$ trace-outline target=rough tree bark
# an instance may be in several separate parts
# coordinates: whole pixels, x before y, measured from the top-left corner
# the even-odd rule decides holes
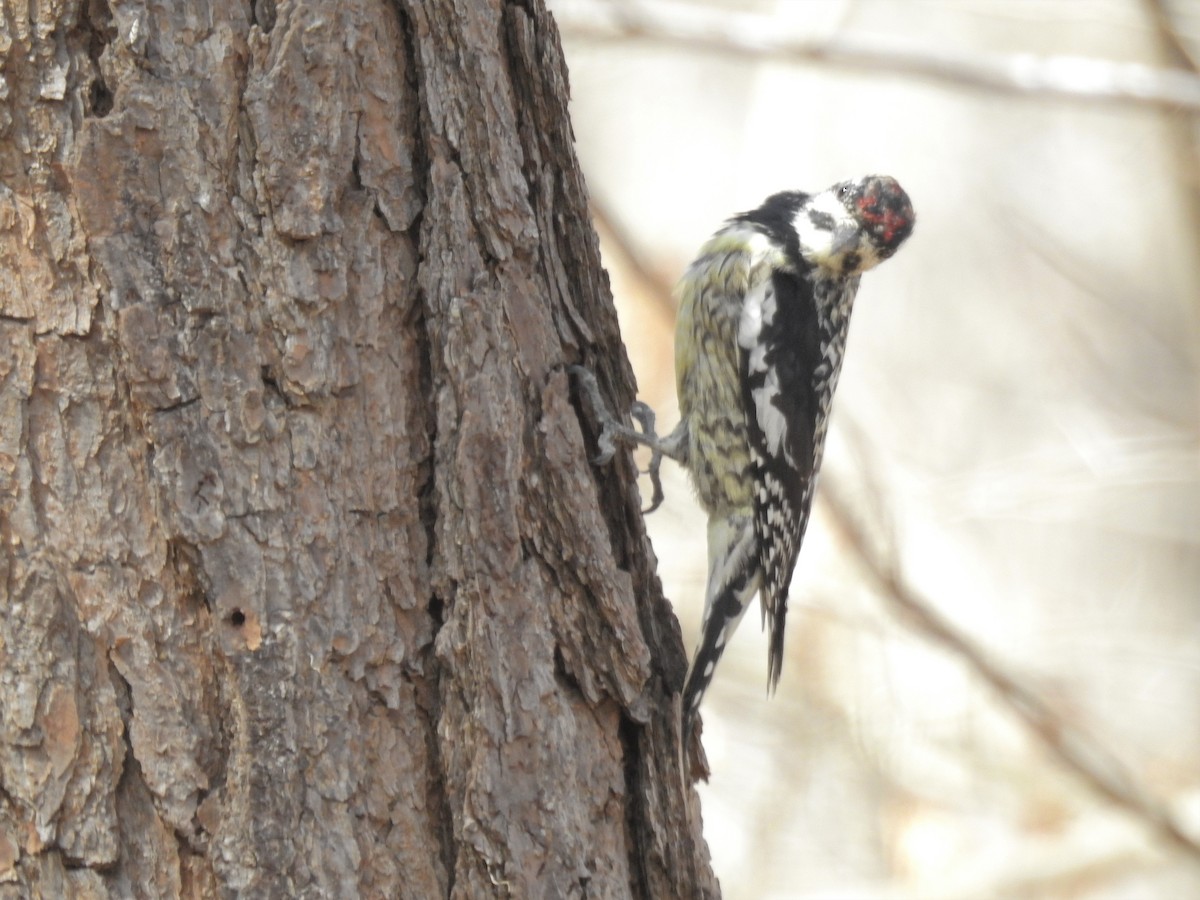
[[[682,786],[672,702],[685,668],[677,626],[655,578],[629,461],[596,471],[563,366],[588,361],[618,406],[631,401],[630,378],[588,214],[568,121],[566,75],[556,31],[540,0],[356,0],[159,3],[1,0],[0,86],[0,896],[715,897],[694,794]]]

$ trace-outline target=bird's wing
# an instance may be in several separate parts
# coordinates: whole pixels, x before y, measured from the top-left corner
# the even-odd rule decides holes
[[[821,361],[820,333],[811,280],[776,268],[748,292],[739,326],[742,396],[755,479],[754,520],[761,574],[760,594],[764,619],[769,630],[768,685],[775,688],[781,671],[788,587],[810,513],[815,482],[816,454],[814,448],[820,410],[817,393],[816,370]]]

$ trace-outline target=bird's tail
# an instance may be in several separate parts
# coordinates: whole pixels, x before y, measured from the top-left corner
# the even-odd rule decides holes
[[[708,530],[709,570],[706,591],[706,602],[699,643],[693,657],[683,691],[682,705],[685,737],[690,730],[690,726],[728,640],[735,631],[760,582],[752,514],[710,518]]]

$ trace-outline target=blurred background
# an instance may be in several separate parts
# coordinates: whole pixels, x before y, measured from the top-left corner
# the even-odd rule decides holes
[[[894,259],[866,277],[859,294],[813,521],[792,583],[787,653],[777,697],[766,698],[766,644],[752,611],[731,644],[702,710],[712,781],[701,788],[706,834],[726,898],[1200,898],[1200,97],[1200,4],[1145,0],[709,0],[672,3],[552,0],[569,58],[574,128],[639,389],[667,429],[676,422],[671,286],[702,242],[729,216],[786,187],[812,191],[871,171],[895,175],[911,196],[919,218],[914,236]],[[648,519],[665,587],[693,646],[704,594],[704,520],[682,472],[666,464],[667,504]]]

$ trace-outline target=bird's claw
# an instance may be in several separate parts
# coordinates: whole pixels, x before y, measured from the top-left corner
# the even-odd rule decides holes
[[[652,408],[641,400],[633,402],[630,413],[640,426],[642,435],[650,439],[657,440],[655,429],[656,416]]]
[[[591,461],[596,465],[606,465],[615,456],[618,439],[646,445],[651,449],[651,459],[645,474],[649,475],[652,486],[651,505],[642,511],[645,515],[657,509],[665,499],[659,471],[664,454],[659,437],[655,431],[656,416],[652,408],[642,401],[635,401],[630,410],[630,414],[636,423],[636,427],[625,426],[616,420],[608,410],[601,397],[597,380],[590,370],[582,366],[574,365],[568,367],[568,372],[577,378],[583,393],[587,395],[601,430],[597,438],[598,453]]]
[[[620,435],[623,429],[610,414],[601,397],[598,383],[593,373],[583,366],[572,365],[567,367],[568,372],[578,380],[582,393],[586,395],[601,429],[600,433],[597,437],[597,445],[599,452],[591,461],[593,465],[604,465],[611,461],[616,452],[615,436]]]
[[[600,466],[605,465],[611,461],[615,454],[616,448],[612,435],[612,433],[607,424],[603,424],[601,433],[597,439],[597,444],[599,452],[591,461],[593,465]]]
[[[655,432],[656,415],[650,406],[641,401],[635,401],[631,409],[631,414],[641,427],[642,442],[651,448],[651,458],[648,466],[644,473],[649,476],[652,486],[651,506],[643,510],[643,514],[652,513],[663,503],[664,497],[660,474],[661,463],[664,456],[661,437]]]

